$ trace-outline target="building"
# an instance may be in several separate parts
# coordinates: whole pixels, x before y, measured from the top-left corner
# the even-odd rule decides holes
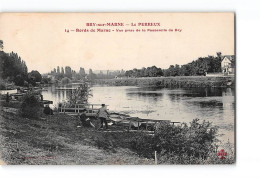
[[[55,76],[51,74],[48,74],[47,77],[48,78],[52,79],[51,80],[51,81],[55,81]]]
[[[225,75],[233,75],[235,72],[235,56],[233,55],[224,55],[226,56],[222,56],[221,67],[222,73]]]

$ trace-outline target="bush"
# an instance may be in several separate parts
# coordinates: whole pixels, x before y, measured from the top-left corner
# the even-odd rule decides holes
[[[189,126],[185,122],[180,126],[174,126],[169,123],[164,121],[158,124],[156,127],[154,136],[143,134],[131,139],[131,147],[140,155],[149,158],[154,158],[154,151],[157,151],[160,156],[164,159],[168,160],[173,159],[173,161],[166,161],[171,163],[174,161],[182,161],[186,162],[188,161],[192,163],[192,161],[201,160],[207,159],[210,153],[215,150],[215,145],[217,132],[217,128],[211,126],[211,123],[203,121],[202,123],[199,123],[199,119],[194,119]]]
[[[217,127],[213,127],[211,123],[204,121],[200,122],[199,119],[195,119],[189,124],[183,123],[179,126],[174,126],[169,123],[164,121],[155,126],[155,131],[154,135],[148,134],[145,132],[124,132],[119,134],[115,133],[107,133],[103,134],[95,140],[97,146],[106,150],[113,150],[118,147],[131,149],[139,155],[148,158],[154,158],[154,152],[157,151],[158,155],[158,162],[166,164],[207,164],[230,163],[234,163],[234,153],[229,152],[230,156],[227,160],[220,160],[217,154],[219,149],[217,145]],[[228,149],[224,147],[225,151]]]
[[[211,126],[211,123],[204,121],[201,123],[199,123],[199,119],[194,119],[190,124],[190,126],[184,123],[180,126],[162,125],[161,125],[156,129],[154,138],[157,144],[157,148],[158,152],[169,157],[177,156],[186,158],[187,157],[193,157],[197,158],[206,159],[211,151],[214,150],[214,142],[216,142],[217,128]]]
[[[22,117],[32,118],[36,119],[39,118],[42,112],[42,109],[39,96],[32,92],[28,92],[23,98],[22,100],[22,104],[20,110],[20,114],[21,112]]]
[[[70,83],[71,80],[67,77],[63,77],[65,78],[62,78],[61,82],[62,84],[66,84]]]
[[[137,135],[136,135],[131,138],[130,139],[130,143],[131,149],[135,151],[141,156],[148,158],[153,158],[154,156],[154,152],[156,149],[156,143],[153,136],[149,135],[148,135],[145,133],[142,132]]]

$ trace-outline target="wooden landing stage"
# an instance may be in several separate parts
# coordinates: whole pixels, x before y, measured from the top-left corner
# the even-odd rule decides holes
[[[65,105],[63,106],[59,106],[58,109],[59,112],[62,113],[74,116],[77,116],[84,112],[85,109],[88,117],[92,117],[96,116],[96,115],[98,111],[101,106],[101,104],[76,104],[72,107],[66,107]]]
[[[164,121],[172,124],[173,125],[181,122],[173,122],[169,120],[162,120],[144,119],[136,117],[127,117],[127,118],[117,123],[117,125],[122,125],[125,129],[132,130],[139,130],[154,131],[155,129],[156,124],[161,122]],[[113,120],[112,118],[111,120]]]
[[[131,130],[139,130],[154,131],[155,129],[156,124],[160,122],[165,121],[173,125],[181,122],[173,122],[169,120],[162,120],[144,119],[137,117],[132,117],[128,115],[111,112],[110,115],[109,119],[107,120],[110,126],[111,125],[121,127],[130,131]],[[67,114],[73,116],[78,116],[86,110],[86,115],[91,119],[96,119],[97,114],[98,110],[101,106],[101,104],[75,104],[73,107],[59,106],[58,110],[60,114],[61,113]],[[112,132],[114,131],[110,131],[108,132]]]

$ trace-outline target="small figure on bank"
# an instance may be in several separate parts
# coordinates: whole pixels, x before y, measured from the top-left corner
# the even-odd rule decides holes
[[[109,114],[106,109],[105,104],[102,104],[102,106],[98,111],[97,115],[100,120],[101,124],[101,127],[100,125],[99,129],[102,128],[103,128],[103,123],[105,123],[105,126],[107,130],[108,128],[107,119],[109,116]]]
[[[9,102],[9,97],[10,99],[9,92],[7,92],[6,97],[6,102]]]
[[[91,127],[95,128],[95,126],[87,116],[86,109],[84,109],[82,114],[80,116],[80,120],[83,127]]]
[[[50,105],[46,105],[44,108],[43,113],[47,115],[53,115],[53,110],[48,106]]]

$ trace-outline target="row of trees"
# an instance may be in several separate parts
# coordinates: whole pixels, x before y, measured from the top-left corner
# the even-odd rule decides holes
[[[12,52],[10,53],[6,53],[3,51],[4,47],[3,42],[4,41],[0,40],[0,76],[2,80],[4,80],[8,82],[13,82],[16,84],[14,85],[22,86],[26,86],[30,84],[34,86],[36,85],[36,82],[41,82],[42,78],[41,74],[37,71],[32,71],[28,74],[28,69],[26,64],[24,60],[22,60],[20,56],[16,53]]]
[[[51,72],[50,74],[54,76],[56,80],[61,80],[66,79],[73,80],[79,80],[86,79],[86,78],[90,80],[99,79],[112,79],[116,77],[116,76],[121,77],[119,76],[124,76],[125,72],[124,70],[111,71],[109,70],[103,71],[105,70],[100,70],[99,73],[94,73],[92,69],[90,67],[88,75],[83,67],[80,67],[80,68],[79,72],[75,72],[77,71],[71,69],[71,67],[67,66],[65,68],[57,66],[57,68],[54,68]]]
[[[132,70],[127,71],[125,72],[125,76],[130,77],[152,77],[163,76],[163,70],[160,68],[155,67],[157,66],[151,66],[153,67],[144,68],[144,67],[141,69],[136,69],[136,68]]]
[[[104,71],[99,71],[101,72],[94,74],[96,73],[91,72],[93,73],[89,73],[89,78],[92,79],[112,79],[116,77],[120,77],[124,76],[125,72],[122,68],[121,72],[120,70],[112,71],[108,70]]]
[[[0,64],[1,62],[0,69],[0,76],[4,79],[8,80],[9,81],[15,82],[15,84],[20,85],[24,85],[24,82],[27,78],[27,72],[28,70],[25,61],[24,61],[17,55],[18,54],[13,52],[9,53],[5,53],[4,51],[1,51],[0,54],[0,60],[1,58]]]
[[[217,57],[210,56],[206,57],[201,57],[194,61],[190,63],[181,66],[177,64],[176,65],[172,65],[167,69],[162,69],[155,66],[150,67],[146,68],[129,70],[125,72],[124,76],[129,77],[152,77],[167,76],[195,76],[204,75],[207,73],[212,73],[221,72],[221,63],[222,57],[220,51],[218,54],[217,52]]]
[[[51,75],[52,75],[58,80],[62,80],[64,78],[80,80],[80,79],[84,79],[86,75],[84,67],[83,69],[81,66],[78,74],[75,70],[70,69],[72,68],[68,66],[65,67],[65,71],[63,67],[61,67],[57,66],[57,68],[55,68],[51,71]]]

